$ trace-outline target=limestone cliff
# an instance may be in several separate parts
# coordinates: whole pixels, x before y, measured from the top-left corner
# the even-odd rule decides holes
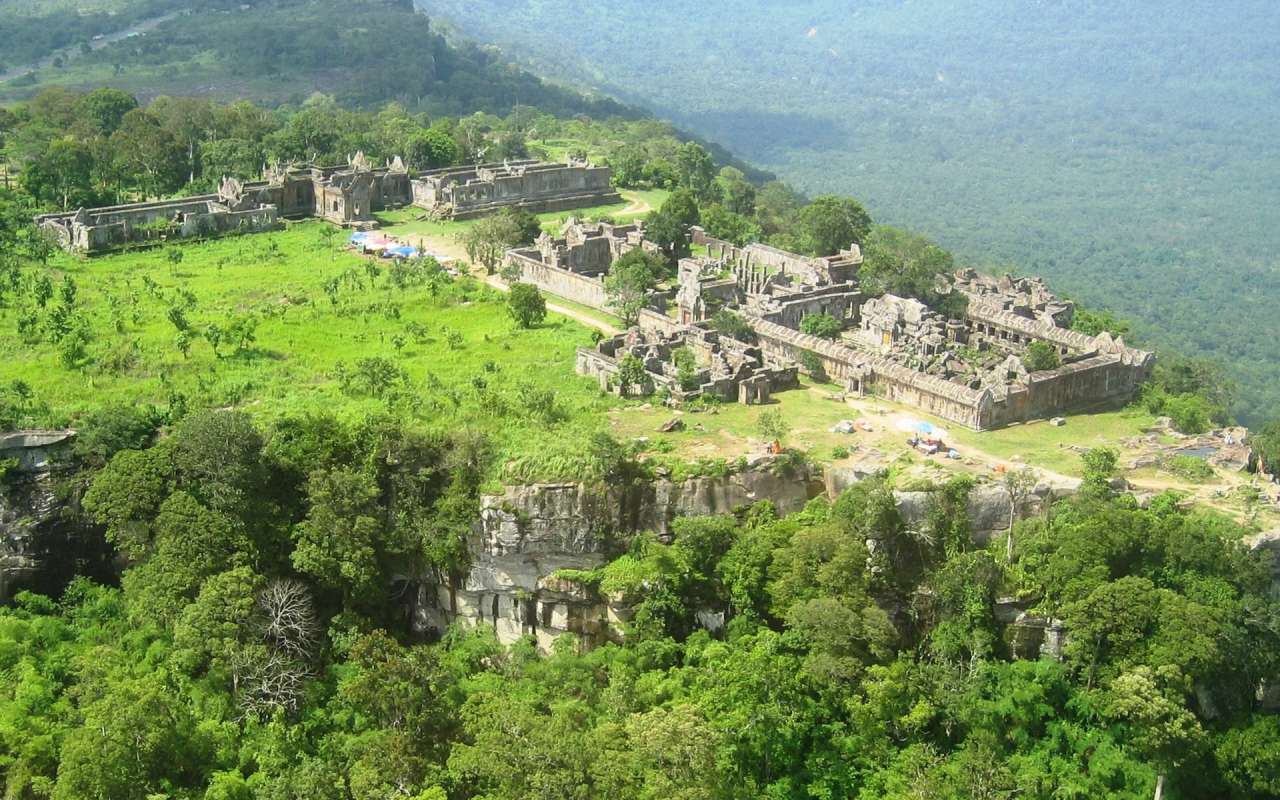
[[[657,480],[620,491],[569,483],[508,486],[501,495],[484,496],[480,514],[469,540],[471,566],[465,577],[432,576],[420,583],[414,607],[415,628],[424,633],[441,631],[452,619],[493,626],[504,643],[532,634],[544,648],[565,631],[580,635],[589,645],[616,638],[629,609],[622,603],[599,598],[594,591],[556,574],[566,570],[591,570],[623,552],[631,535],[645,530],[670,537],[675,518],[729,513],[762,500],[770,500],[782,514],[799,511],[808,500],[821,494],[833,498],[866,474],[829,469],[821,479],[807,471],[787,475],[767,461],[726,477]],[[978,486],[971,495],[968,510],[979,543],[1008,529],[1011,507],[1008,493],[998,485]],[[924,518],[927,492],[898,492],[899,506],[909,525]],[[706,613],[709,625],[718,619],[716,608]]]
[[[74,483],[61,481],[69,474],[65,452],[74,432],[69,431],[26,431],[0,435],[0,461],[4,466],[0,487],[0,602],[7,601],[17,591],[29,589],[56,594],[76,574],[84,574],[99,580],[112,580],[111,553],[99,530],[91,530],[78,519],[78,492]]]

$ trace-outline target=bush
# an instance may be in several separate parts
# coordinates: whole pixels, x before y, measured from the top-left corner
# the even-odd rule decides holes
[[[140,450],[146,448],[160,424],[159,413],[152,407],[110,406],[93,411],[85,418],[75,442],[74,451],[76,455],[92,463],[104,464],[116,453],[123,450]]]
[[[1212,479],[1215,475],[1214,471],[1210,465],[1202,459],[1185,455],[1175,455],[1165,461],[1162,466],[1164,470],[1176,476],[1192,482],[1199,483]]]
[[[1024,354],[1022,360],[1023,364],[1029,372],[1036,372],[1056,369],[1062,364],[1057,350],[1051,345],[1045,342],[1036,341],[1031,343]]]
[[[828,376],[826,372],[821,359],[816,353],[809,351],[803,351],[799,357],[799,362],[804,372],[817,381],[822,382],[827,382]]]
[[[843,327],[842,323],[831,315],[824,313],[816,313],[805,316],[801,321],[800,328],[803,333],[833,340],[838,337]]]
[[[832,458],[836,460],[842,460],[848,458],[850,454],[848,448],[842,445],[836,445],[832,451]]]
[[[511,285],[508,300],[508,311],[519,327],[529,329],[539,324],[546,318],[546,305],[545,300],[537,288],[529,283],[516,283]]]
[[[723,335],[745,343],[756,344],[756,336],[754,330],[746,320],[740,315],[727,309],[721,309],[712,317],[712,326]]]

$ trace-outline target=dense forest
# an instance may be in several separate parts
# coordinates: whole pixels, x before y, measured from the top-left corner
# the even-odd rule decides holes
[[[1266,0],[1104,3],[1069,0],[1031,3],[997,0],[958,4],[941,0],[848,2],[710,2],[691,10],[685,3],[630,0],[593,4],[555,0],[420,0],[428,13],[449,18],[479,40],[498,42],[543,74],[581,81],[649,107],[812,192],[846,192],[859,196],[878,219],[919,230],[955,251],[964,263],[1048,276],[1056,286],[1087,304],[1107,306],[1132,319],[1144,342],[1217,360],[1242,383],[1236,411],[1248,422],[1280,411],[1280,365],[1274,343],[1280,335],[1272,306],[1277,295],[1277,153],[1280,19]]]
[[[1110,492],[1107,453],[1091,459],[1083,493],[1019,525],[1010,562],[1003,541],[985,549],[973,545],[965,510],[967,479],[930,487],[924,523],[907,526],[883,475],[782,519],[764,502],[738,515],[679,520],[671,544],[640,534],[602,570],[563,576],[632,609],[625,642],[581,653],[568,636],[546,657],[527,644],[501,647],[487,628],[452,631],[437,644],[414,643],[400,605],[403,577],[431,567],[454,568],[476,453],[463,438],[424,436],[385,419],[349,426],[330,416],[290,419],[260,433],[243,413],[222,411],[193,413],[152,444],[153,421],[145,413],[117,411],[92,432],[84,506],[129,564],[119,589],[76,580],[58,600],[25,592],[0,613],[0,769],[9,798],[245,800],[631,798],[1147,798],[1159,781],[1167,797],[1280,797],[1280,717],[1253,712],[1259,683],[1280,677],[1280,606],[1269,592],[1269,565],[1239,545],[1240,529],[1221,518],[1180,510],[1175,496],[1157,497],[1146,510]],[[1062,661],[1041,660],[998,608],[1006,595],[1064,622],[1071,634]],[[714,635],[697,622],[707,608],[727,612],[728,626]],[[626,476],[635,467],[601,452],[601,475]]]
[[[317,73],[261,55],[293,83],[280,105],[66,88],[119,57],[121,80],[161,80],[141,64],[210,63],[234,75],[244,41],[274,42],[287,25],[249,35],[238,7],[206,10],[68,64],[65,82],[37,76],[26,101],[0,110],[6,169],[0,193],[0,430],[71,425],[79,432],[52,473],[34,480],[14,461],[0,459],[0,507],[45,491],[68,538],[65,569],[0,608],[0,779],[14,800],[478,800],[914,798],[1280,798],[1280,716],[1263,709],[1280,684],[1280,609],[1271,559],[1242,541],[1254,531],[1166,492],[1142,499],[1117,491],[1115,451],[1083,451],[1083,484],[1072,498],[1026,501],[1013,531],[986,542],[969,518],[970,476],[920,480],[894,466],[787,516],[766,501],[722,515],[675,520],[670,536],[608,534],[606,564],[554,575],[583,596],[621,611],[611,642],[591,650],[569,635],[544,653],[529,639],[502,646],[491,629],[455,627],[428,641],[410,618],[410,602],[425,585],[467,574],[481,498],[503,481],[575,480],[589,493],[635,489],[661,475],[727,475],[726,463],[677,464],[609,434],[604,412],[630,403],[571,373],[572,355],[593,333],[569,320],[553,321],[428,258],[384,265],[341,250],[337,228],[306,221],[277,232],[177,243],[85,260],[58,252],[30,224],[34,211],[208,191],[224,175],[255,177],[269,160],[338,163],[357,150],[424,168],[500,157],[586,155],[611,166],[619,186],[658,198],[645,221],[659,252],[628,259],[611,291],[644,295],[687,253],[693,223],[734,242],[761,240],[815,255],[862,243],[868,287],[931,299],[956,257],[925,238],[884,223],[853,197],[802,193],[741,169],[667,125],[533,80],[484,51],[429,38],[475,82],[422,80],[412,95],[335,80],[321,95],[300,88]],[[1167,358],[1143,402],[1198,430],[1228,413],[1226,383],[1211,362]],[[496,247],[538,234],[536,217],[498,214],[467,229]],[[336,2],[261,3],[264,21],[336,12]],[[1102,303],[1078,316],[1080,330],[1128,330]],[[788,448],[775,461],[782,481],[814,455]],[[920,514],[906,514],[895,491],[918,498]],[[1269,461],[1280,437],[1273,426],[1262,440]],[[290,56],[321,69],[320,50]],[[356,30],[351,14],[331,24]]]

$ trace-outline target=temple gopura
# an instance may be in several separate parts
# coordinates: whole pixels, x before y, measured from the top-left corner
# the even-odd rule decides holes
[[[222,180],[218,193],[36,216],[36,224],[67,250],[88,255],[150,241],[272,230],[284,219],[316,218],[346,227],[362,229],[377,227],[375,213],[414,204],[438,218],[468,219],[506,207],[521,207],[537,213],[618,202],[621,197],[612,187],[610,169],[583,163],[557,164],[526,161],[429,171],[413,178],[399,157],[377,167],[362,153],[356,153],[344,166],[271,167],[260,181],[243,182],[231,177]]]

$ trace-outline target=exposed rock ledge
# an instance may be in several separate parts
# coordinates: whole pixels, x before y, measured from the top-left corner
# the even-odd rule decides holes
[[[506,487],[503,494],[483,497],[480,515],[469,538],[471,569],[461,580],[431,579],[420,582],[413,610],[415,627],[422,632],[440,631],[453,619],[493,626],[504,643],[532,634],[545,649],[559,635],[572,631],[591,644],[615,637],[628,609],[618,604],[603,603],[577,584],[556,578],[558,570],[593,570],[622,552],[632,534],[648,530],[669,537],[675,518],[729,513],[762,500],[770,500],[783,515],[800,510],[809,499],[823,494],[832,498],[867,475],[847,470],[828,470],[821,480],[811,473],[780,474],[767,463],[722,478],[695,478],[677,482],[662,478],[624,492],[594,488],[578,483],[541,484]],[[1000,485],[982,484],[970,494],[969,511],[977,541],[984,543],[1009,528],[1011,504],[1008,492]],[[899,506],[909,524],[924,518],[928,492],[898,492]],[[1037,508],[1049,491],[1042,487],[1025,510]]]

